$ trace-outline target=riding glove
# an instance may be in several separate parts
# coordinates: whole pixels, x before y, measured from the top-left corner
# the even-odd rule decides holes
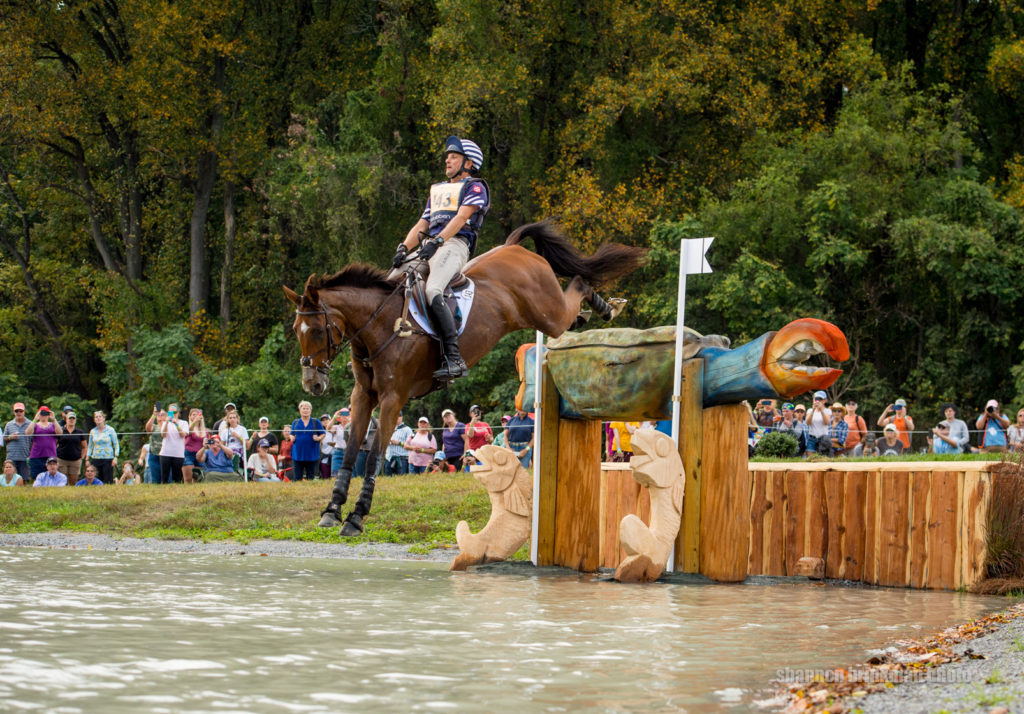
[[[436,238],[423,242],[420,248],[419,247],[418,258],[424,260],[429,260],[444,243],[443,239],[437,238]]]
[[[393,259],[393,267],[397,269],[401,267],[408,254],[408,248],[402,243],[400,243],[396,250],[396,253]]]

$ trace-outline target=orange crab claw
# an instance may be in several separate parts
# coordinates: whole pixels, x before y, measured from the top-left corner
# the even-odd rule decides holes
[[[804,318],[793,321],[775,333],[764,350],[760,366],[761,371],[780,397],[791,397],[813,390],[824,389],[832,385],[841,374],[842,370],[803,364],[807,359],[818,354],[825,353],[834,361],[846,361],[849,357],[849,345],[841,330],[831,323],[811,318]]]

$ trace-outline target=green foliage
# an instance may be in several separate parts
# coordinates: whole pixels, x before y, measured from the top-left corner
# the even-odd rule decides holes
[[[795,437],[788,433],[773,431],[764,435],[757,443],[755,447],[755,456],[760,457],[791,458],[798,455],[799,443]]]

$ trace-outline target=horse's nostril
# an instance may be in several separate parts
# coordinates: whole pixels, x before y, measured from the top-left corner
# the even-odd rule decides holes
[[[313,383],[311,391],[314,396],[319,396],[323,393],[324,389],[323,385],[319,383]]]

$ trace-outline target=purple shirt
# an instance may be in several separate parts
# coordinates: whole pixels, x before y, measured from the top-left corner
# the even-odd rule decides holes
[[[41,423],[36,423],[32,437],[32,443],[29,458],[43,458],[56,457],[56,450],[57,442],[55,434],[56,424],[51,420],[45,428]]]
[[[452,431],[446,425],[442,432],[442,441],[443,449],[446,459],[451,459],[461,457],[464,452],[465,444],[463,437],[465,430],[465,424],[458,421]]]

